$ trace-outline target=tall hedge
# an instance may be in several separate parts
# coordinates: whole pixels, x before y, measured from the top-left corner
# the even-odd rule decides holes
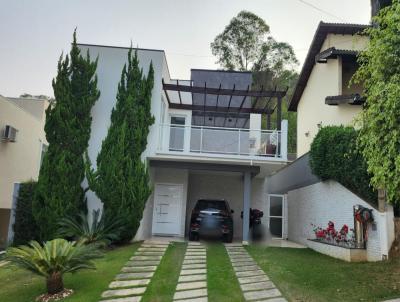
[[[91,117],[91,109],[101,94],[97,88],[97,79],[96,74],[97,60],[92,61],[88,52],[84,57],[77,45],[75,31],[72,46],[69,56],[61,57],[58,66],[58,73],[52,84],[54,92],[55,100],[48,108],[46,112],[46,122],[45,127],[46,137],[49,144],[48,150],[44,157],[39,176],[33,210],[34,216],[39,227],[41,240],[46,241],[54,238],[58,222],[62,217],[75,215],[85,209],[85,195],[81,184],[85,176],[84,154],[88,146],[88,141],[90,137]]]
[[[17,200],[15,218],[15,222],[13,226],[14,234],[13,245],[20,245],[25,244],[30,241],[38,239],[38,228],[35,220],[32,213],[32,208],[33,198],[35,190],[37,183],[33,181],[28,181],[30,182],[21,183]]]
[[[146,148],[149,128],[154,122],[150,107],[152,90],[154,81],[154,71],[151,63],[148,74],[146,78],[139,66],[137,54],[130,49],[128,55],[128,64],[123,67],[121,78],[118,88],[116,107],[112,110],[110,127],[97,158],[97,171],[91,170],[88,174],[89,185],[103,203],[106,220],[118,217],[124,220],[124,227],[121,237],[121,241],[129,241],[134,237],[137,231],[142,217],[145,204],[151,193],[151,189],[149,185],[149,177],[147,168],[141,157]]]
[[[327,180],[331,179],[337,181],[347,188],[371,203],[377,203],[377,194],[370,184],[371,175],[368,174],[366,162],[356,146],[358,133],[354,128],[341,126],[328,126],[320,129],[318,133],[311,144],[310,157],[310,165],[313,173],[323,180]]]

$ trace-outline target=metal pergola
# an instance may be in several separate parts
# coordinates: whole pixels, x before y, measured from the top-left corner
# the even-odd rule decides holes
[[[271,115],[276,111],[276,129],[281,130],[282,108],[282,100],[288,90],[277,90],[276,86],[273,90],[266,90],[262,87],[256,90],[250,88],[249,84],[246,89],[236,89],[235,84],[231,89],[223,88],[221,83],[218,88],[207,86],[206,82],[201,86],[194,86],[191,80],[188,85],[182,85],[177,79],[175,83],[165,83],[163,78],[162,83],[164,92],[170,108],[175,109],[180,109],[191,110],[193,115],[198,116],[202,116],[204,120],[208,117],[220,117],[224,118],[224,126],[227,119],[236,118],[235,128],[238,120],[244,120],[243,126],[247,124],[251,113],[262,114],[266,114],[266,120],[267,128],[271,129]],[[190,93],[192,97],[192,104],[183,103],[182,93]],[[177,92],[177,97],[172,99],[169,92]],[[208,99],[212,96],[212,100]],[[223,96],[224,101],[221,101]]]

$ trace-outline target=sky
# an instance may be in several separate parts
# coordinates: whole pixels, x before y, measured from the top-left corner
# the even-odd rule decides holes
[[[248,10],[263,18],[270,27],[271,33],[276,40],[286,42],[292,45],[300,63],[296,69],[300,70],[319,21],[345,23],[368,23],[370,18],[370,0],[178,0],[32,0],[0,0],[0,96],[18,96],[22,93],[53,95],[51,83],[56,74],[57,62],[62,52],[67,53],[70,48],[73,30],[77,28],[78,42],[82,43],[121,46],[130,46],[131,40],[134,46],[165,50],[170,71],[172,78],[185,79],[189,78],[191,68],[217,69],[216,58],[211,55],[210,44],[217,34],[221,33],[230,20],[242,10]]]

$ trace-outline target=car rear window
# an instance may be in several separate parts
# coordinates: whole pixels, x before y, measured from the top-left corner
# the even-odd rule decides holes
[[[223,210],[227,211],[226,206],[224,201],[216,200],[199,200],[197,203],[195,208],[199,211],[207,209],[212,209]]]

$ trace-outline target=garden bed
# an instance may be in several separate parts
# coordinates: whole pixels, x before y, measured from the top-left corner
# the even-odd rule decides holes
[[[320,253],[339,259],[349,262],[360,262],[367,261],[367,253],[366,249],[362,248],[357,248],[345,246],[341,246],[326,242],[314,239],[308,239],[308,244],[307,242],[308,247]]]

